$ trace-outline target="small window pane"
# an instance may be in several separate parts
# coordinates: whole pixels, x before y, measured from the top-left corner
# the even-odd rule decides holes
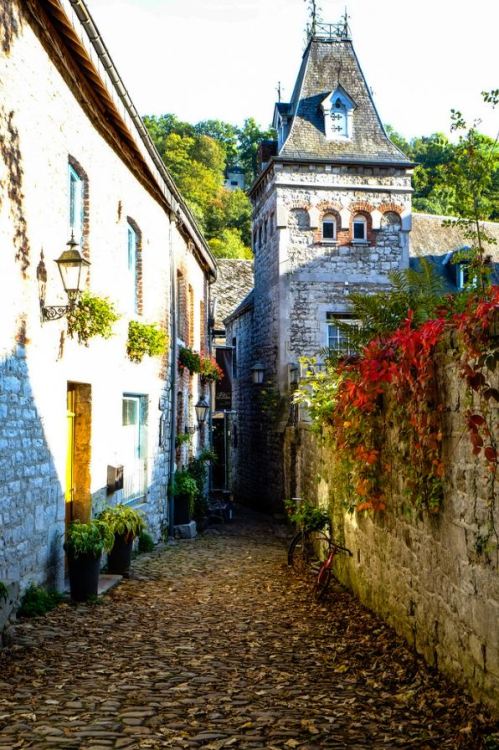
[[[359,240],[366,240],[366,224],[365,219],[355,219],[353,225],[353,235],[354,239]]]
[[[351,344],[349,334],[343,330],[339,329],[338,322],[358,329],[359,322],[346,314],[340,314],[328,313],[327,318],[327,342],[329,350],[332,354],[341,355],[348,355],[356,352]]]
[[[139,404],[138,399],[124,398],[122,404],[122,415],[123,419],[122,420],[123,426],[126,426],[138,424],[139,410],[138,408]]]
[[[73,233],[76,241],[81,244],[83,231],[83,181],[73,167],[69,165],[69,221],[70,229]]]
[[[323,222],[323,239],[329,239],[334,240],[336,235],[336,224],[334,219],[330,218],[326,218]]]
[[[128,224],[128,261],[129,283],[129,300],[130,310],[134,313],[138,312],[137,299],[137,245],[138,245],[136,232],[130,224]]]

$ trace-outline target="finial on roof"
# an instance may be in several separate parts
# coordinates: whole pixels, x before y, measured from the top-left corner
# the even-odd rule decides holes
[[[351,33],[349,23],[349,17],[346,7],[344,14],[339,22],[335,24],[331,24],[325,23],[317,19],[317,12],[314,14],[311,7],[311,23],[307,28],[308,36],[308,40],[315,39],[321,41],[347,41],[351,40]],[[315,0],[309,0],[317,11]]]

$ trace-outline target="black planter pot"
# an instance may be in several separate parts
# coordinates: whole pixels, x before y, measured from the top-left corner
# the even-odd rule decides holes
[[[130,568],[133,542],[133,536],[125,535],[115,534],[115,539],[113,547],[108,556],[108,570],[110,573],[121,574],[127,574]]]
[[[188,524],[191,520],[191,501],[189,495],[181,495],[175,496],[174,503],[174,525]]]
[[[98,592],[99,575],[101,558],[101,554],[97,556],[86,554],[75,557],[68,553],[68,567],[71,598],[76,601],[83,602],[97,596]]]

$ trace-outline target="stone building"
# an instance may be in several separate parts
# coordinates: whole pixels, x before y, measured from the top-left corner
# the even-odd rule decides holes
[[[350,291],[374,292],[389,286],[388,272],[409,266],[409,233],[411,226],[411,169],[413,165],[389,139],[383,127],[354,50],[346,22],[338,25],[319,24],[306,47],[291,102],[275,104],[274,126],[278,134],[277,144],[263,143],[261,171],[250,192],[253,207],[254,291],[228,319],[228,336],[235,342],[238,365],[234,385],[239,440],[234,450],[236,484],[234,488],[238,497],[272,507],[282,500],[282,434],[288,418],[286,396],[301,355],[314,355],[323,347],[335,348],[345,345],[336,321],[349,319],[349,295]],[[255,364],[264,374],[264,387],[254,386],[251,375]]]
[[[124,501],[141,505],[155,539],[172,524],[166,489],[173,470],[187,456],[175,455],[175,430],[193,432],[192,452],[206,437],[197,428],[193,407],[202,392],[196,378],[178,379],[176,359],[178,341],[200,348],[207,339],[208,284],[216,277],[216,266],[205,242],[153,146],[82,0],[5,0],[0,3],[2,23],[0,30],[0,247],[0,580],[25,586],[31,581],[62,586],[64,563],[63,547],[65,524],[72,518],[86,519],[107,502]],[[92,338],[86,346],[68,336],[65,314],[55,320],[54,307],[68,304],[54,261],[59,256],[72,234],[89,266],[88,291],[110,299],[120,315],[110,339]],[[132,362],[127,355],[129,322],[154,323],[168,334],[170,344],[165,355]]]

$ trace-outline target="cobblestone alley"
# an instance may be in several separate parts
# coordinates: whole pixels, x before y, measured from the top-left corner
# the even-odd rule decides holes
[[[266,519],[249,518],[213,528],[193,542],[180,542],[135,560],[132,576],[96,605],[63,605],[45,617],[19,623],[11,634],[11,645],[0,654],[0,750],[110,749],[172,748],[300,750],[348,748],[496,748],[497,727],[458,691],[423,666],[393,633],[337,586],[323,604],[316,604],[304,582],[296,581],[287,569],[285,540]]]

